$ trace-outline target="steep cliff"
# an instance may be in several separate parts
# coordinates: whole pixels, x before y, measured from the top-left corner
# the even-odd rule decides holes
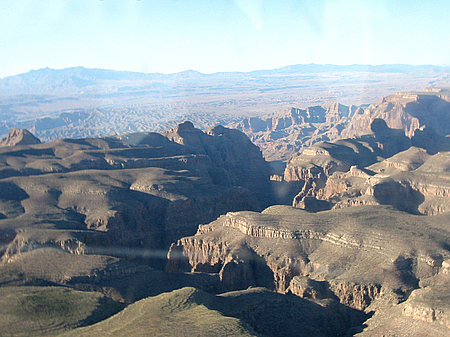
[[[416,252],[415,264],[432,256],[442,256],[446,254],[432,238],[432,231],[440,232],[443,221],[448,218],[422,218],[381,206],[373,207],[363,207],[323,212],[314,214],[284,206],[273,206],[262,213],[242,212],[230,213],[207,225],[200,226],[195,236],[184,238],[173,244],[169,253],[168,270],[184,270],[216,272],[223,275],[227,272],[227,265],[231,263],[245,265],[245,276],[253,273],[253,279],[266,282],[271,281],[274,289],[283,292],[288,290],[293,277],[297,275],[315,275],[309,278],[331,282],[343,281],[342,285],[330,285],[330,289],[335,293],[343,292],[342,288],[353,288],[345,282],[348,273],[348,281],[354,283],[354,287],[358,287],[357,278],[370,280],[374,287],[369,293],[379,294],[380,290],[378,286],[383,284],[382,275],[378,275],[380,266],[389,267],[383,264],[388,255],[394,261],[398,259],[403,260],[410,258],[402,255],[406,249]],[[428,232],[427,238],[417,239],[415,243],[404,242],[402,235],[415,236],[408,232],[409,227],[418,227]],[[404,217],[405,228],[396,228],[393,221]],[[433,229],[421,228],[417,222],[423,222],[437,228]],[[374,261],[372,267],[364,266],[364,262],[368,257]],[[367,268],[361,276],[353,273],[361,268]],[[251,283],[251,277],[236,277],[236,279],[246,280]],[[271,272],[262,277],[265,270],[264,264]],[[434,247],[432,251],[426,252],[425,247]],[[397,279],[398,285],[403,282]],[[339,265],[333,265],[339,261]]]
[[[337,139],[343,129],[358,109],[356,106],[346,106],[334,101],[330,101],[320,106],[312,106],[305,109],[294,108],[276,113],[266,117],[252,117],[246,118],[239,122],[230,126],[237,129],[248,135],[252,141],[262,149],[264,155],[267,160],[287,160],[293,154],[305,146],[309,146],[321,141],[331,141]]]
[[[435,92],[431,91],[425,92],[402,92],[383,98],[380,103],[374,104],[363,110],[359,110],[354,116],[350,122],[342,132],[341,137],[357,137],[368,133],[373,120],[377,118],[384,119],[390,128],[399,129],[403,130],[406,136],[412,137],[416,130],[426,127],[434,130],[439,134],[444,136],[450,134],[450,96],[447,91]]]
[[[171,245],[167,270],[172,272],[191,271],[218,274],[224,289],[244,289],[250,286],[265,286],[282,293],[290,293],[306,299],[336,302],[358,310],[384,310],[390,307],[397,307],[407,299],[411,304],[414,298],[409,294],[423,292],[430,283],[448,291],[448,275],[440,271],[449,253],[442,245],[450,239],[448,229],[449,213],[436,217],[424,217],[413,215],[382,206],[366,206],[312,213],[286,206],[272,206],[261,213],[247,212],[228,213],[209,224],[200,226],[195,236],[183,238]],[[441,306],[439,314],[445,325],[448,310]],[[402,309],[407,316],[414,309]]]
[[[304,182],[303,187],[293,199],[293,206],[315,212],[329,209],[365,205],[387,204],[408,212],[434,215],[450,210],[448,157],[449,151],[448,138],[437,135],[431,131],[417,130],[412,139],[405,136],[401,130],[388,128],[382,119],[374,119],[371,125],[371,134],[351,139],[339,140],[333,143],[320,143],[304,149],[290,159],[284,172],[284,180],[289,182],[296,181]]]

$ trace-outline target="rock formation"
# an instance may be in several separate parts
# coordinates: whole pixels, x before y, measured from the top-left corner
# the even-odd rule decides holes
[[[448,89],[426,90],[422,92],[401,92],[384,98],[378,103],[369,105],[353,106],[347,106],[331,101],[320,106],[314,106],[304,109],[293,108],[265,117],[248,117],[230,126],[247,134],[251,140],[261,148],[266,159],[288,161],[291,156],[305,148],[320,142],[332,142],[340,139],[360,137],[373,132],[372,127],[374,120],[384,120],[388,128],[401,130],[407,137],[412,138],[419,130],[427,132],[427,137],[421,137],[422,143],[433,133],[441,137],[450,134],[449,124],[450,96]],[[384,131],[381,125],[380,132]],[[437,144],[433,144],[434,149]]]
[[[429,131],[417,130],[412,139],[405,136],[401,130],[390,129],[382,119],[375,119],[371,126],[371,134],[351,139],[339,140],[333,143],[320,143],[302,150],[291,158],[286,167],[284,174],[284,181],[303,181],[304,185],[293,200],[293,206],[315,212],[328,209],[364,205],[388,204],[405,211],[430,215],[442,213],[450,209],[450,193],[448,162],[448,139]],[[423,134],[432,135],[432,137],[427,137]]]
[[[402,92],[383,98],[380,103],[371,105],[367,108],[356,113],[348,125],[342,132],[341,137],[357,137],[368,133],[373,120],[377,118],[384,119],[390,128],[403,130],[406,136],[411,137],[414,135],[415,131],[424,127],[431,128],[440,135],[445,135],[450,134],[450,117],[449,113],[450,107],[450,93],[444,89],[436,92],[431,91],[419,92]]]
[[[449,213],[439,217],[423,217],[402,212],[383,206],[366,206],[312,213],[286,206],[272,206],[261,213],[249,212],[230,212],[209,224],[200,226],[196,235],[181,239],[172,245],[168,255],[169,261],[167,269],[172,272],[191,271],[218,274],[224,289],[244,289],[250,286],[265,286],[281,293],[290,293],[308,300],[342,304],[348,307],[367,312],[375,311],[377,319],[392,308],[400,309],[392,318],[410,317],[415,322],[429,322],[433,328],[437,325],[437,331],[445,333],[448,323],[448,305],[435,306],[433,297],[437,292],[448,293],[450,284],[447,271],[448,251],[441,245],[449,240],[448,223]],[[378,322],[368,326],[376,331]]]
[[[337,139],[343,129],[358,109],[356,106],[346,106],[334,101],[330,101],[320,106],[313,106],[305,109],[293,108],[287,111],[283,111],[266,117],[250,117],[230,126],[246,133],[255,144],[261,147],[264,155],[267,160],[287,160],[293,154],[302,148],[321,141],[331,141]]]
[[[0,147],[3,146],[28,145],[37,144],[41,143],[40,140],[27,130],[25,129],[21,129],[13,128],[8,134],[5,138],[1,139],[0,143]]]

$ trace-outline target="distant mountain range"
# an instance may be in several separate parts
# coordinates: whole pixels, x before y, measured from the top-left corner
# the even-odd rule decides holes
[[[70,68],[58,69],[44,68],[36,70],[32,70],[26,73],[11,76],[0,79],[0,89],[3,93],[46,93],[53,94],[55,89],[59,92],[69,91],[73,93],[77,93],[77,88],[79,89],[105,85],[113,87],[120,88],[120,84],[127,81],[152,81],[177,80],[195,77],[206,76],[199,72],[190,70],[172,74],[150,73],[151,74],[136,72],[111,70],[105,69],[90,69],[82,67],[72,67]],[[117,84],[115,86],[110,84]]]
[[[393,64],[379,65],[361,65],[357,64],[351,65],[313,64],[297,64],[269,70],[258,70],[247,72],[221,72],[206,74],[193,70],[188,70],[171,74],[124,71],[80,67],[73,67],[61,69],[43,68],[25,73],[6,77],[0,80],[0,86],[1,94],[10,93],[22,94],[27,93],[53,93],[55,89],[59,91],[79,89],[99,85],[104,85],[111,80],[115,85],[109,86],[120,88],[120,82],[127,81],[162,81],[197,80],[207,78],[238,77],[273,74],[293,74],[297,73],[310,74],[337,72],[362,72],[385,73],[401,73],[405,74],[415,72],[440,73],[450,71],[450,66]]]

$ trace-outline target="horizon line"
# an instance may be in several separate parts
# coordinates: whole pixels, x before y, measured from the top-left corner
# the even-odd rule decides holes
[[[108,68],[88,67],[81,65],[58,68],[44,67],[35,69],[31,69],[27,71],[5,76],[0,78],[2,80],[9,78],[43,70],[59,71],[79,68],[89,70],[104,70],[118,72],[152,75],[174,75],[184,73],[193,72],[205,75],[210,75],[228,73],[249,73],[261,71],[273,71],[296,66],[335,66],[339,67],[360,66],[374,67],[391,66],[399,66],[422,67],[428,66],[433,67],[450,68],[450,64],[419,64],[397,63],[368,64],[360,63],[341,64],[325,63],[299,63],[297,64],[290,64],[279,67],[271,68],[262,68],[250,70],[237,70],[225,71],[203,72],[193,69],[188,69],[175,72],[146,72],[131,70],[118,69]]]

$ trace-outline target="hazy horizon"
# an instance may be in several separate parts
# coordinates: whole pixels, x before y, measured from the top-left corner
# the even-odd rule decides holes
[[[223,71],[205,72],[194,69],[186,69],[174,72],[143,72],[134,70],[124,69],[103,68],[93,67],[86,67],[81,65],[77,65],[59,68],[55,68],[47,66],[39,68],[31,69],[22,72],[0,77],[0,80],[10,77],[17,76],[31,72],[43,70],[47,69],[55,71],[82,68],[88,70],[101,70],[136,73],[151,74],[159,74],[168,75],[182,73],[191,71],[206,75],[210,75],[224,73],[249,73],[257,71],[270,71],[289,67],[314,65],[319,66],[337,66],[341,67],[352,66],[365,66],[369,67],[388,66],[396,66],[429,67],[444,67],[442,68],[450,67],[450,64],[417,64],[395,63],[373,64],[360,64],[356,63],[350,64],[333,64],[329,63],[325,64],[317,63],[300,63],[298,64],[289,64],[273,68],[258,68],[241,71],[237,70]]]
[[[192,0],[180,1],[171,0],[158,2],[141,0],[117,1],[113,0],[99,1],[17,1],[5,0],[0,3],[0,29],[5,33],[0,36],[1,56],[0,78],[47,67],[61,69],[73,66],[152,73],[174,73],[191,69],[204,73],[228,72],[232,71],[245,72],[264,69],[274,69],[290,65],[304,64],[363,65],[399,64],[422,65],[450,65],[449,47],[444,42],[448,40],[450,28],[446,13],[450,12],[450,3],[446,1],[423,2],[419,1],[352,1],[348,0],[326,1],[289,1],[279,2],[259,0],[249,1],[242,0],[209,2]]]

